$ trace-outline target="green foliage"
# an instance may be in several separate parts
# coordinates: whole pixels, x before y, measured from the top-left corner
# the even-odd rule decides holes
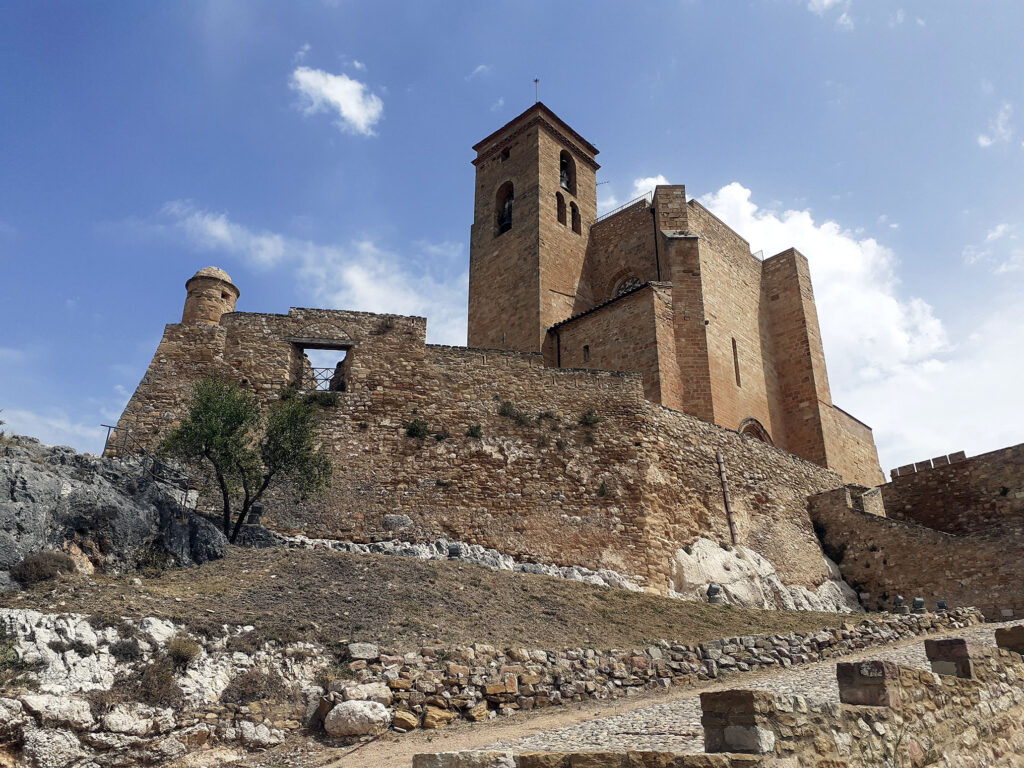
[[[166,648],[166,654],[176,668],[185,668],[201,654],[201,648],[192,638],[175,636],[168,641]]]
[[[475,439],[481,439],[483,435],[482,428],[480,424],[468,425],[465,435],[468,437]]]
[[[435,439],[440,442],[445,440],[449,438],[450,434],[447,430],[442,428],[434,434]]]
[[[339,404],[340,396],[338,391],[318,390],[304,394],[301,401],[307,405],[314,405],[324,407],[333,407]]]
[[[406,436],[415,439],[422,439],[427,437],[430,433],[430,428],[426,421],[418,418],[415,418],[406,425]]]
[[[74,571],[74,562],[68,555],[58,552],[46,551],[30,555],[23,559],[10,569],[10,576],[24,586],[29,586],[52,579],[63,573],[69,573]]]
[[[509,401],[501,401],[498,410],[498,415],[511,419],[521,426],[527,426],[531,424],[531,417],[525,412],[518,409]]]
[[[585,427],[591,427],[595,426],[603,420],[593,409],[589,409],[579,416],[578,425]]]
[[[603,479],[598,490],[598,496],[603,497],[607,496],[609,491],[606,483]]]
[[[84,642],[79,640],[76,640],[69,643],[58,641],[52,641],[47,644],[49,648],[56,653],[62,654],[73,650],[79,657],[84,658],[95,654],[95,649]]]
[[[255,395],[231,382],[215,378],[205,378],[196,385],[189,403],[187,416],[160,446],[163,453],[188,462],[207,465],[213,471],[223,499],[223,527],[230,540],[235,540],[253,504],[260,500],[268,488],[287,482],[302,498],[328,485],[332,469],[330,460],[315,443],[316,431],[314,406],[304,398],[286,397],[275,402],[263,413]],[[233,505],[239,510],[232,528]]]

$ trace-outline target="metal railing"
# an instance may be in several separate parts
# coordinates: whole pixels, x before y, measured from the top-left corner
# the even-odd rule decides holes
[[[149,477],[174,491],[175,499],[183,510],[196,511],[198,503],[198,488],[187,473],[170,466],[149,451],[127,428],[110,425],[101,424],[107,431],[103,454],[112,456],[122,460],[133,460],[137,462],[142,474]]]
[[[315,367],[308,369],[309,372],[301,387],[301,391],[345,391],[344,374],[335,367],[331,367],[323,368]]]
[[[644,194],[625,203],[612,210],[598,216],[594,223],[599,222],[644,200],[649,204],[653,202],[653,198],[654,190],[650,190]]]

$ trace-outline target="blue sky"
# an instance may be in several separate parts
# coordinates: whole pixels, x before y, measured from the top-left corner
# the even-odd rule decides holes
[[[285,312],[289,306],[322,306],[427,315],[430,341],[464,344],[469,231],[472,215],[472,144],[532,104],[536,75],[542,100],[600,149],[602,208],[624,202],[661,180],[684,185],[768,255],[794,244],[810,259],[835,401],[874,427],[884,468],[961,449],[971,454],[1024,441],[1024,355],[1024,59],[1018,51],[1024,4],[1009,0],[972,5],[927,1],[791,0],[649,2],[237,2],[93,3],[8,1],[0,9],[0,404],[8,428],[93,452],[142,376],[166,323],[179,320],[186,278],[208,263],[226,268],[242,291],[239,310]]]

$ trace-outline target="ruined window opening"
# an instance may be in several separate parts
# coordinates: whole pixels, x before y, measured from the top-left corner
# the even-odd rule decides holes
[[[581,234],[581,219],[578,207],[575,202],[570,203],[572,226],[573,233]]]
[[[557,219],[560,224],[566,225],[566,208],[564,196],[560,193],[556,193],[556,197]]]
[[[576,195],[576,170],[575,163],[570,153],[563,149],[560,154],[559,168],[560,178],[560,186],[574,196]]]
[[[495,237],[511,229],[512,225],[512,217],[514,198],[514,188],[512,182],[508,181],[499,188],[496,197],[495,215],[496,225]]]
[[[736,339],[732,337],[732,349],[736,386],[741,387],[741,383],[740,366],[738,356],[738,351]]]
[[[325,391],[346,392],[348,385],[347,378],[350,356],[348,347],[299,347],[302,354],[302,368],[298,381],[300,391]]]
[[[507,149],[502,150],[500,154],[500,161],[503,162],[509,159],[510,155],[510,148],[505,148]]]
[[[737,431],[742,435],[757,439],[770,445],[774,445],[773,441],[767,431],[757,419],[751,418],[747,418],[741,422]]]
[[[221,299],[224,300],[228,300],[230,295],[226,292],[221,292]]]
[[[589,345],[583,345],[583,358],[584,362],[590,362],[590,349]]]

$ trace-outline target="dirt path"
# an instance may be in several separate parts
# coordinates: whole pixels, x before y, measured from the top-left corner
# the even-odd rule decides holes
[[[725,681],[711,681],[696,687],[681,687],[630,698],[578,703],[525,713],[481,723],[459,723],[440,730],[418,730],[406,735],[387,734],[374,742],[342,748],[327,747],[311,739],[301,745],[293,743],[287,751],[265,755],[263,760],[248,765],[271,766],[284,765],[309,768],[410,768],[413,756],[419,753],[481,749],[496,743],[517,741],[549,731],[654,706],[697,697],[703,691],[747,687],[758,681],[788,675],[798,671],[803,675],[813,674],[813,669],[831,675],[837,660],[846,661],[877,657],[886,651],[922,643],[925,637],[915,637],[885,646],[871,648],[833,660],[792,668],[737,675]],[[953,630],[932,637],[964,634],[966,630]],[[991,633],[993,625],[985,625]]]

